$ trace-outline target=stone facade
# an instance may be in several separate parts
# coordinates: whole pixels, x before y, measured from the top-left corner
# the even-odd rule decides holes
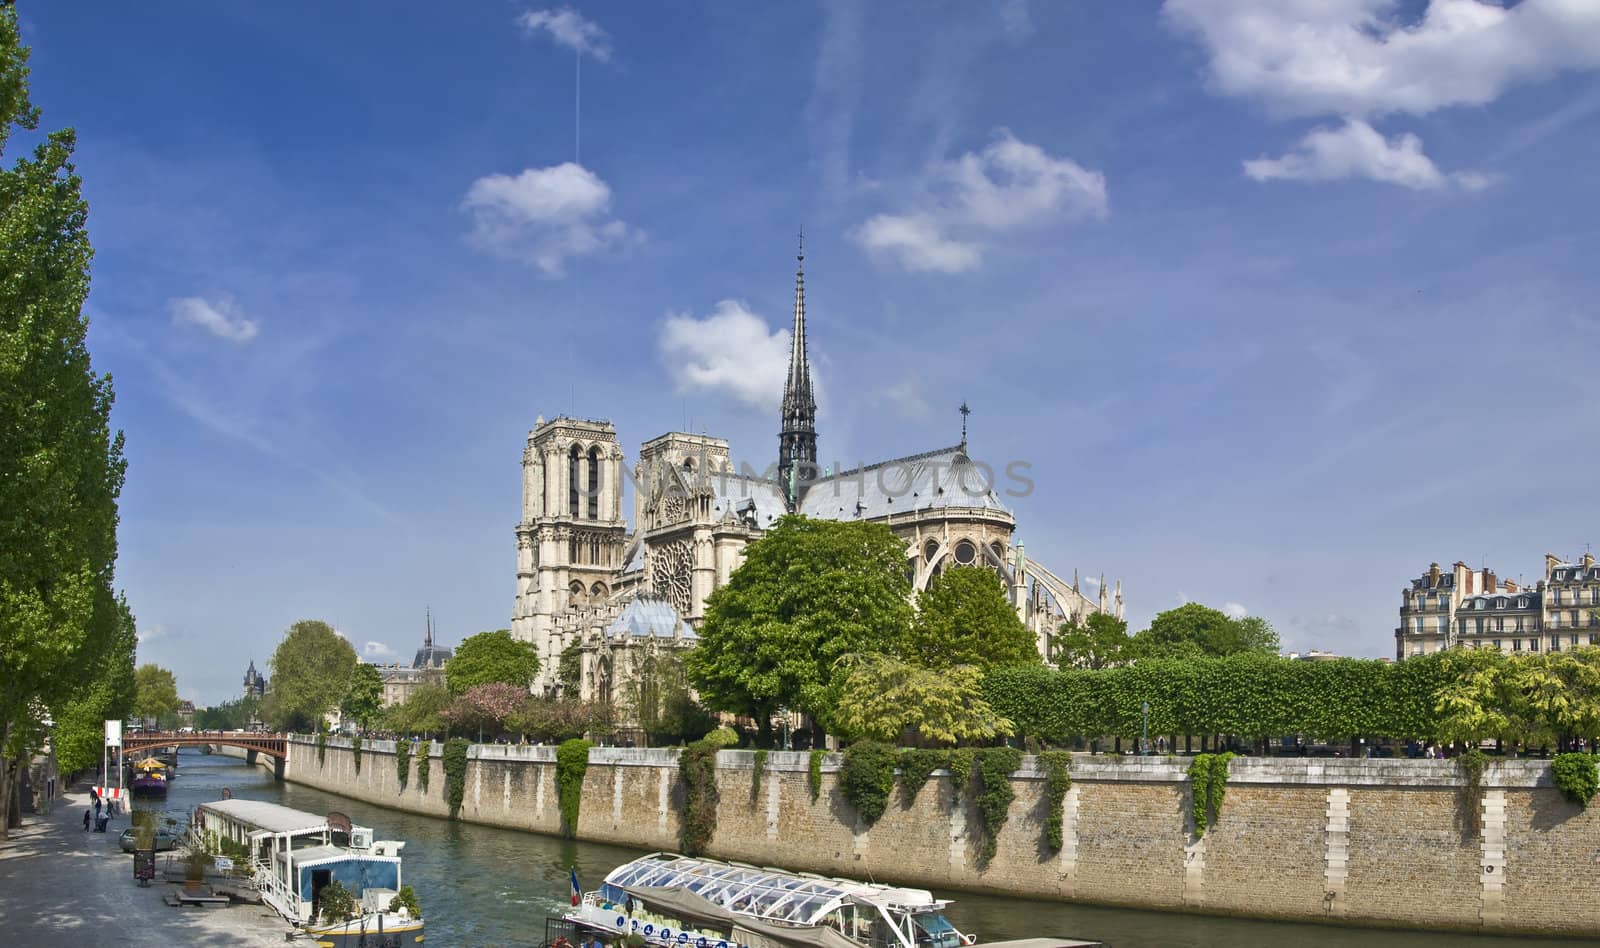
[[[908,806],[898,789],[879,823],[864,828],[837,787],[837,754],[825,759],[821,796],[811,801],[806,753],[769,752],[760,794],[752,794],[752,752],[722,752],[718,761],[719,806],[711,856],[840,876],[1049,899],[1294,920],[1507,933],[1592,935],[1600,921],[1587,868],[1600,848],[1600,808],[1580,809],[1554,791],[1545,761],[1502,761],[1485,770],[1480,799],[1464,800],[1459,772],[1452,761],[1239,758],[1232,761],[1226,799],[1217,822],[1198,840],[1192,834],[1185,760],[1075,756],[1072,786],[1063,803],[1063,848],[1058,854],[1043,851],[1044,777],[1029,758],[1011,779],[1016,795],[997,840],[997,857],[982,871],[973,862],[980,816],[940,771]],[[595,748],[584,778],[577,837],[645,849],[678,849],[682,798],[676,751]],[[559,832],[554,748],[486,745],[471,750],[461,820],[551,834]],[[439,745],[434,745],[430,789],[423,794],[415,778],[400,792],[390,742],[367,743],[359,776],[343,739],[330,740],[322,767],[308,738],[291,743],[286,779],[411,812],[447,816]],[[1465,818],[1463,804],[1479,808],[1478,829]]]
[[[803,272],[797,272],[792,352],[780,418],[780,452],[775,464],[760,471],[734,463],[727,439],[672,431],[642,443],[637,464],[628,470],[615,426],[608,420],[539,417],[523,448],[522,515],[517,527],[516,592],[512,634],[535,645],[542,665],[535,691],[558,693],[561,652],[574,646],[581,651],[580,698],[607,698],[623,680],[620,669],[643,665],[630,650],[692,648],[693,638],[619,635],[617,623],[628,603],[640,595],[667,604],[693,629],[704,618],[706,600],[741,564],[746,546],[787,512],[831,520],[872,522],[887,526],[906,543],[907,570],[917,591],[953,564],[988,567],[1000,575],[1018,615],[1035,634],[1041,654],[1048,657],[1059,626],[1098,611],[1123,615],[1121,584],[1112,591],[1102,579],[1095,599],[1029,558],[1015,538],[1016,520],[997,492],[996,471],[970,457],[964,424],[960,444],[896,459],[846,468],[818,469],[814,399],[807,352]],[[632,524],[623,514],[624,478],[633,476]]]
[[[1530,588],[1497,577],[1491,569],[1472,570],[1460,561],[1446,574],[1436,564],[1402,591],[1399,627],[1395,630],[1397,660],[1454,647],[1491,648],[1509,652],[1559,651],[1565,648],[1600,644],[1600,567],[1589,553],[1577,562],[1569,562],[1547,553],[1543,578]]]

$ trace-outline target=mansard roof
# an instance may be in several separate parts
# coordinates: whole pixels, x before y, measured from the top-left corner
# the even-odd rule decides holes
[[[787,508],[778,484],[765,478],[728,474],[712,476],[710,482],[716,490],[716,495],[713,499],[713,512],[719,517],[731,514],[738,519],[743,511],[753,512],[755,525],[763,530],[770,527],[774,521],[787,513]]]
[[[691,639],[698,638],[693,628],[680,618],[672,605],[665,601],[642,596],[638,596],[628,603],[607,629],[607,636],[626,634],[637,638]]]
[[[987,480],[993,473],[973,465],[960,444],[835,473],[812,484],[805,494],[800,512],[811,517],[840,520],[871,519],[933,507],[977,507],[1009,512]]]

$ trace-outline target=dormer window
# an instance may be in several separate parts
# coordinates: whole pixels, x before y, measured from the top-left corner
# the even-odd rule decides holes
[[[1518,600],[1518,608],[1526,608],[1528,605],[1528,601],[1525,597]]]

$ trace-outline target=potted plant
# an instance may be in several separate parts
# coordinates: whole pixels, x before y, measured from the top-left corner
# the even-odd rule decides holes
[[[185,892],[196,893],[200,891],[206,873],[213,864],[213,857],[200,848],[191,848],[184,860],[185,872]]]

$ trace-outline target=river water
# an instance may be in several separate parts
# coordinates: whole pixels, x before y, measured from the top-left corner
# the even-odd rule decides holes
[[[136,807],[158,807],[182,825],[192,805],[218,799],[225,786],[237,797],[267,800],[315,813],[343,811],[358,824],[374,827],[377,839],[405,840],[403,878],[416,889],[427,920],[429,945],[447,947],[538,946],[543,940],[543,918],[567,906],[569,867],[575,867],[585,890],[596,888],[604,874],[641,851],[454,822],[396,811],[297,785],[275,783],[270,774],[234,758],[185,750],[166,802],[139,801]],[[946,892],[956,902],[947,913],[957,928],[989,941],[1047,934],[1099,940],[1119,948],[1188,948],[1192,946],[1331,948],[1508,948],[1526,939],[1390,931],[1216,918],[1149,911],[1104,908]],[[1538,945],[1600,945],[1600,941],[1540,940]]]

